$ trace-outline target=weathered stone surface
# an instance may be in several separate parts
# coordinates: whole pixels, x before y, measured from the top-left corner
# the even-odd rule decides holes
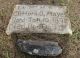
[[[39,41],[29,40],[25,41],[25,40],[18,39],[18,41],[16,43],[19,48],[21,51],[31,55],[35,55],[44,56],[57,56],[61,54],[62,53],[62,49],[61,48],[58,44],[57,42],[45,41]]]
[[[20,32],[25,33],[50,33],[65,34],[72,34],[71,26],[68,16],[67,18],[66,10],[66,6],[59,6],[45,5],[16,5],[15,9],[14,7],[14,12],[13,13],[7,29],[6,32],[9,36],[10,34],[15,33],[22,33]]]

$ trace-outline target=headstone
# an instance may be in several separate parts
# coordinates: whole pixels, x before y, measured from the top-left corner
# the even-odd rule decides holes
[[[59,46],[57,42],[45,41],[39,41],[29,40],[25,41],[25,40],[18,39],[17,43],[16,44],[22,52],[32,55],[46,56],[57,56],[61,54],[62,52],[62,50],[60,46]]]
[[[65,6],[60,6],[46,5],[16,5],[16,7],[15,7],[11,18],[7,28],[6,33],[9,35],[13,33],[50,33],[65,34],[72,34],[71,26],[70,21],[66,13],[67,9],[67,7]]]

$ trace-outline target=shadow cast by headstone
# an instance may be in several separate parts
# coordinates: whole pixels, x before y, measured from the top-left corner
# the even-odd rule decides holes
[[[24,4],[35,5],[61,5],[58,0],[19,0],[19,4],[23,4],[24,6]]]

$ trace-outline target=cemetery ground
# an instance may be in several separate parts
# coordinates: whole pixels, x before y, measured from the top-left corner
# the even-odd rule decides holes
[[[26,37],[28,39],[43,40],[55,41],[59,43],[59,44],[63,49],[63,53],[60,55],[56,57],[44,57],[47,58],[80,58],[80,0],[70,0],[68,4],[69,16],[71,23],[73,34],[74,35],[64,35],[50,34],[29,34],[26,36],[24,35],[23,37]],[[15,5],[19,3],[21,1],[19,0],[0,0],[0,58],[37,58],[34,56],[26,55],[26,57],[24,53],[22,53],[16,48],[15,43],[16,39],[15,38],[11,38],[11,36],[7,36],[5,32],[6,29],[9,22],[9,20],[13,11]],[[55,4],[53,2],[53,0],[43,0],[45,1],[41,0],[34,0],[36,1],[32,0],[27,0],[29,4],[31,4],[42,3],[39,1],[43,1],[43,3],[49,4],[53,4],[51,5]],[[22,37],[21,35],[19,38],[23,38]],[[43,56],[42,58],[44,58]]]

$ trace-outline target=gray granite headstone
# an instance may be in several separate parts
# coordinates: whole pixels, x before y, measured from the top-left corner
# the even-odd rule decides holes
[[[62,53],[62,49],[58,44],[57,42],[48,41],[44,41],[32,40],[26,40],[28,41],[24,40],[18,39],[16,43],[17,44],[17,48],[18,46],[19,48],[22,52],[32,55],[46,56],[57,56],[61,54]]]
[[[15,7],[11,18],[6,31],[7,35],[9,35],[13,33],[50,33],[65,34],[72,34],[71,26],[69,18],[68,18],[66,13],[67,9],[67,7],[65,6],[60,6],[46,5],[16,5],[16,7]]]

